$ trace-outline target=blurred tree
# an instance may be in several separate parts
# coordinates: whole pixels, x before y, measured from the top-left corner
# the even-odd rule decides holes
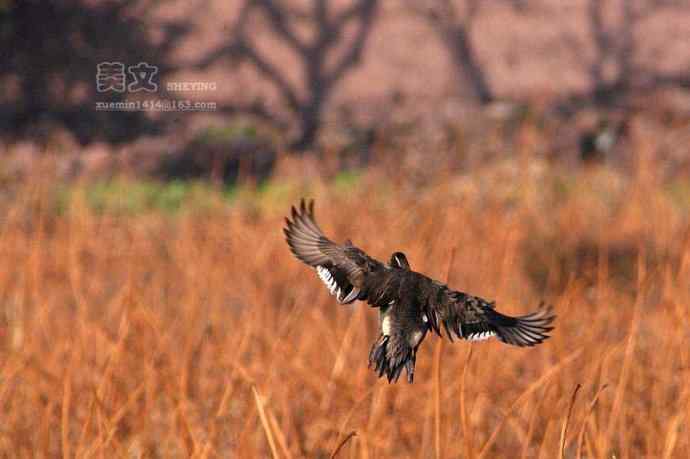
[[[495,96],[490,86],[487,73],[478,56],[472,33],[472,28],[481,3],[477,0],[464,0],[460,1],[448,0],[429,0],[425,1],[407,0],[410,9],[428,22],[436,33],[450,54],[451,59],[457,70],[461,83],[468,88],[476,101],[483,105],[490,103],[494,100]]]
[[[205,68],[224,58],[229,58],[235,62],[244,61],[252,65],[257,73],[276,88],[289,111],[296,116],[299,132],[291,145],[297,152],[308,148],[315,142],[321,123],[322,112],[334,88],[343,77],[361,63],[363,51],[378,9],[378,0],[353,0],[345,8],[336,9],[332,0],[314,0],[308,9],[300,8],[293,2],[277,0],[246,0],[228,42],[198,62],[196,67]],[[266,27],[251,19],[254,14],[261,15],[266,19],[269,31],[286,45],[299,62],[304,80],[301,85],[292,83],[281,69],[258,49],[257,38],[266,32]],[[249,111],[275,120],[276,116],[267,112],[260,104],[254,104]],[[314,32],[304,39],[297,31],[298,24],[308,24]],[[345,28],[356,27],[353,37],[348,42]]]
[[[690,88],[690,66],[686,66],[675,73],[671,73],[660,70],[659,66],[641,62],[640,55],[647,50],[642,49],[645,44],[649,42],[649,37],[642,38],[641,30],[645,21],[651,20],[657,14],[673,11],[690,10],[690,2],[675,0],[588,0],[586,11],[590,39],[593,44],[594,52],[592,56],[585,52],[582,42],[572,37],[566,37],[579,57],[581,67],[585,68],[589,76],[590,84],[586,92],[569,95],[563,102],[561,107],[572,110],[580,108],[584,105],[594,105],[600,107],[609,107],[622,103],[629,95],[640,94],[665,86],[672,86]]]
[[[97,93],[97,64],[104,62],[123,62],[125,66],[145,62],[158,68],[158,79],[177,69],[169,61],[170,53],[189,30],[187,24],[180,21],[157,21],[152,12],[161,2],[137,0],[111,1],[67,0],[56,2],[46,2],[34,0],[10,1],[0,5],[0,53],[2,64],[0,71],[0,133],[17,137],[29,136],[34,140],[45,128],[64,127],[70,130],[82,144],[101,139],[111,142],[128,141],[146,132],[157,131],[163,127],[163,120],[154,121],[141,112],[112,112],[95,110],[95,101],[117,102],[126,100],[126,92]],[[158,33],[154,40],[153,31]]]
[[[568,105],[578,109],[582,104],[610,105],[621,97],[631,93],[668,85],[690,87],[690,70],[687,66],[674,74],[663,73],[657,65],[641,64],[639,58],[649,40],[641,38],[641,30],[645,23],[659,13],[690,9],[690,2],[683,0],[586,0],[583,4],[586,24],[586,29],[564,29],[564,39],[579,57],[579,67],[586,72],[591,82],[589,89],[585,93],[562,95]],[[474,98],[481,104],[487,104],[496,99],[496,94],[490,83],[490,76],[477,50],[477,38],[473,30],[479,16],[487,5],[477,0],[407,0],[409,9],[429,23],[449,52],[463,85],[468,87]],[[523,15],[542,10],[547,10],[560,14],[563,9],[556,3],[531,0],[502,0]]]
[[[690,65],[673,74],[660,70],[660,66],[645,64],[640,57],[645,51],[643,46],[649,42],[649,37],[642,38],[641,30],[645,22],[658,14],[671,11],[687,11],[690,5],[687,1],[667,0],[589,0],[586,9],[588,29],[594,50],[592,58],[583,51],[583,47],[579,41],[571,39],[582,66],[588,73],[590,84],[586,91],[565,96],[554,106],[559,112],[570,115],[584,108],[593,107],[601,114],[596,128],[581,131],[579,141],[580,159],[585,163],[603,161],[612,156],[617,142],[625,136],[632,111],[632,99],[638,95],[644,95],[667,86],[690,88]]]

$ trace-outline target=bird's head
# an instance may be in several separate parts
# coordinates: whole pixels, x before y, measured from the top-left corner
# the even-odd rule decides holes
[[[396,268],[407,270],[410,270],[410,265],[404,253],[400,252],[394,252],[391,256],[390,262],[390,266]]]

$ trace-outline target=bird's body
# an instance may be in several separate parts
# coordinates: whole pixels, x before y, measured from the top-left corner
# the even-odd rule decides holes
[[[547,307],[518,318],[502,315],[494,309],[494,303],[451,289],[444,284],[412,270],[404,254],[396,251],[388,263],[378,262],[348,241],[342,245],[335,244],[326,237],[315,222],[313,214],[313,201],[308,207],[303,200],[299,209],[292,208],[292,220],[286,219],[287,226],[284,230],[289,246],[297,258],[316,269],[318,276],[340,303],[347,304],[359,299],[379,308],[381,334],[370,350],[369,361],[380,376],[386,375],[389,381],[397,380],[405,367],[408,377],[408,382],[412,382],[417,351],[428,331],[435,331],[440,337],[442,326],[449,339],[458,338],[473,340],[486,339],[495,336],[503,342],[518,346],[533,346],[548,338],[547,332],[552,330],[551,324],[555,317]]]

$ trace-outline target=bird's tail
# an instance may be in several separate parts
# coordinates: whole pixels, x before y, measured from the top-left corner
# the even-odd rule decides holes
[[[551,325],[556,317],[551,306],[545,308],[542,304],[538,310],[527,315],[516,317],[511,317],[500,313],[491,308],[486,308],[484,312],[487,319],[494,330],[498,339],[505,343],[517,346],[533,346],[540,343],[549,338],[548,332],[555,328]]]
[[[403,340],[395,340],[391,343],[391,336],[381,335],[372,347],[369,356],[369,367],[373,366],[379,377],[386,376],[389,382],[397,382],[403,369],[406,369],[408,383],[413,383],[416,358],[416,348],[412,348]]]

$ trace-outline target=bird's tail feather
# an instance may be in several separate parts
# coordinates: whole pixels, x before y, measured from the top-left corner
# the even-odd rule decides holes
[[[369,368],[373,365],[378,377],[386,376],[389,382],[397,382],[404,368],[407,374],[408,383],[412,383],[414,378],[414,370],[416,358],[416,349],[406,346],[394,353],[395,356],[390,355],[390,336],[381,335],[372,347],[369,356]]]

